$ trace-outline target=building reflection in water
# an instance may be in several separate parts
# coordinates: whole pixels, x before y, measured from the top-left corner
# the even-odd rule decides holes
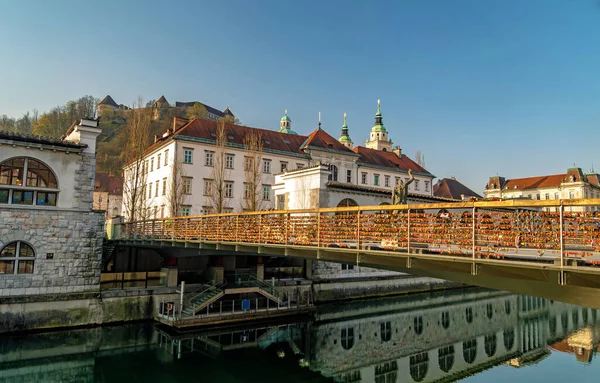
[[[232,366],[230,370],[245,370],[250,364],[258,371],[271,370],[278,364],[285,367],[286,381],[291,382],[302,374],[311,382],[316,375],[338,382],[413,382],[452,381],[504,364],[518,368],[538,363],[554,351],[573,353],[580,362],[590,363],[600,343],[600,327],[598,311],[544,299],[479,289],[467,289],[435,294],[417,295],[319,306],[313,320],[274,325],[257,325],[250,328],[238,328],[207,330],[183,334],[172,334],[151,325],[135,325],[0,338],[0,382],[25,381],[86,381],[93,382],[116,381],[114,369],[119,370],[120,361],[125,372],[135,355],[143,355],[146,382],[169,377],[173,381],[183,381],[198,374],[197,363],[219,366],[211,361],[222,361],[222,366]],[[237,368],[231,363],[240,359],[241,351],[247,365]]]

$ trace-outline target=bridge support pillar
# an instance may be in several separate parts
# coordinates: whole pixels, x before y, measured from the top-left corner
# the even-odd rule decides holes
[[[478,275],[480,265],[476,264],[477,263],[472,263],[471,268],[471,274],[474,275]]]
[[[257,264],[256,269],[256,278],[259,280],[264,280],[264,264]]]
[[[216,282],[222,282],[224,278],[224,267],[222,266],[209,266],[207,269],[207,273],[208,279],[213,281]]]
[[[165,267],[161,268],[161,285],[163,285],[167,287],[177,287],[178,283],[178,272],[177,268],[163,268]]]

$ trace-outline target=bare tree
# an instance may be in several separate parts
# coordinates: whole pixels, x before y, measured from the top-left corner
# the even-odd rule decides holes
[[[244,197],[242,205],[243,210],[256,211],[262,210],[263,206],[262,174],[261,170],[262,162],[263,144],[262,135],[258,132],[252,131],[245,135],[243,140],[245,152],[244,161],[244,172],[245,176],[244,191]]]
[[[168,181],[167,188],[167,203],[169,210],[171,216],[176,216],[181,214],[182,207],[185,201],[184,179],[185,175],[182,162],[177,159],[175,159],[171,165],[171,177]]]
[[[415,154],[415,159],[418,165],[419,165],[424,168],[425,168],[425,157],[419,149]]]
[[[207,199],[213,213],[222,213],[228,204],[228,199],[231,197],[229,187],[233,187],[227,183],[229,173],[227,169],[225,149],[227,144],[227,140],[226,125],[225,121],[218,121],[215,140],[215,150],[212,157],[213,167],[211,175],[212,183],[212,189],[208,194]]]
[[[143,220],[149,217],[148,204],[149,199],[153,194],[147,188],[153,185],[146,185],[148,172],[147,163],[144,158],[145,151],[150,144],[150,130],[152,115],[152,110],[148,108],[143,108],[144,104],[141,96],[131,111],[125,128],[127,137],[126,146],[123,153],[125,166],[123,176],[123,213],[128,221]]]

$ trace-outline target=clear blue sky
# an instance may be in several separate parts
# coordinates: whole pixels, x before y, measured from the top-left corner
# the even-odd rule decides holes
[[[223,110],[227,105],[246,125],[276,129],[284,109],[288,109],[295,130],[305,135],[316,128],[318,111],[322,112],[323,128],[337,137],[346,111],[352,139],[363,146],[374,120],[377,98],[381,98],[384,122],[393,140],[412,158],[417,150],[424,152],[427,168],[440,178],[453,175],[480,193],[489,176],[498,174],[511,178],[564,172],[575,163],[587,171],[593,164],[600,169],[600,0],[512,0],[314,1],[108,1],[7,1],[0,3],[0,114],[15,116],[34,108],[43,111],[88,93],[102,99],[108,93],[119,103],[130,104],[139,95],[152,100],[164,94],[170,102],[198,100]]]

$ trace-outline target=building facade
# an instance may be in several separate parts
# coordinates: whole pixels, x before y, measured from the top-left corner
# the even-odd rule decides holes
[[[0,132],[0,296],[14,296],[71,293],[98,291],[101,266],[104,214],[92,211],[94,185],[96,137],[101,133],[97,121],[84,119],[74,123],[60,141],[37,137],[17,135]]]
[[[574,199],[587,198],[600,198],[600,175],[596,174],[584,174],[580,168],[569,168],[566,173],[552,175],[512,179],[508,179],[498,176],[490,177],[485,189],[484,194],[485,198],[514,199],[549,200]],[[567,210],[576,211],[595,211],[596,207],[567,207]],[[545,208],[554,210],[557,208]]]
[[[214,199],[216,194],[224,195],[221,212],[283,208],[290,209],[314,207],[344,206],[343,201],[348,195],[369,192],[387,195],[378,204],[390,200],[391,192],[399,180],[409,180],[408,169],[412,170],[414,181],[409,187],[409,192],[415,196],[433,197],[433,175],[401,152],[399,148],[393,149],[383,125],[379,104],[372,132],[376,145],[352,147],[345,118],[340,140],[336,139],[320,127],[307,136],[296,134],[292,129],[292,122],[287,113],[281,118],[279,131],[254,128],[224,123],[224,140],[217,140],[219,122],[208,119],[196,119],[190,122],[175,118],[173,126],[147,150],[142,162],[142,182],[136,187],[129,182],[138,167],[131,164],[125,168],[124,192],[141,189],[146,218],[157,218],[181,215],[199,215],[217,211]],[[320,189],[310,193],[322,193],[334,187],[345,192],[321,198],[306,197],[305,190]],[[249,150],[247,137],[260,137],[261,146],[259,151]],[[258,193],[259,205],[253,209],[247,203]],[[126,216],[128,209],[124,206],[123,211]],[[172,206],[180,206],[177,212]]]
[[[95,180],[93,198],[93,210],[98,211],[103,211],[105,214],[105,218],[113,218],[121,215],[123,201],[122,192],[123,181],[121,177],[114,176],[104,172],[97,172],[95,175]]]

